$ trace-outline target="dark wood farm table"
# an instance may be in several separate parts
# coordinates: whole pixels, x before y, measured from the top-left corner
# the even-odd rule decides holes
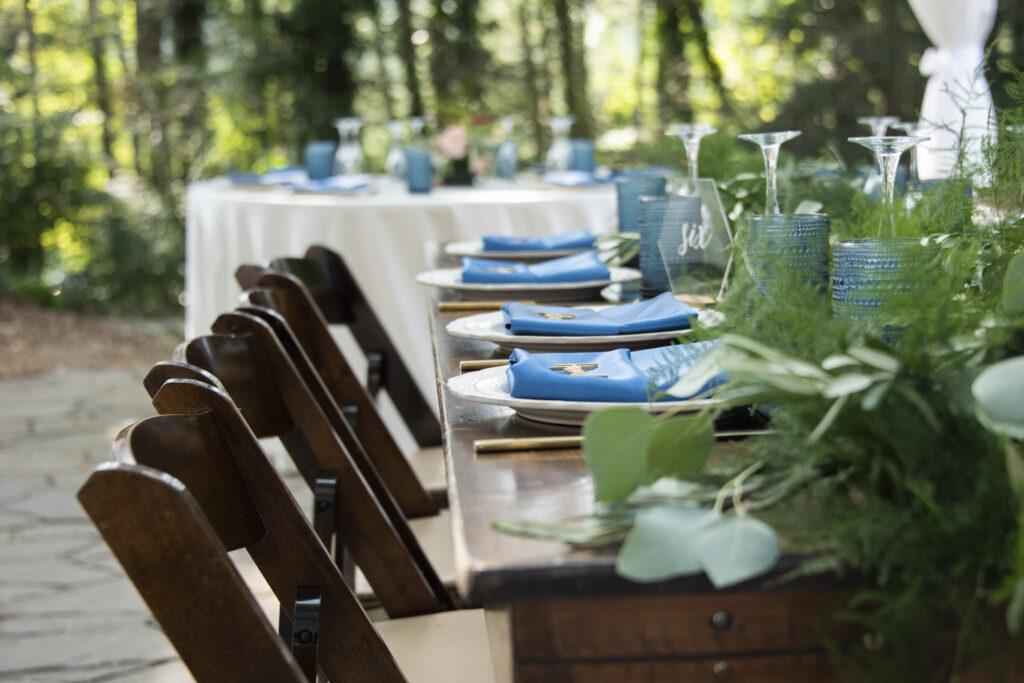
[[[446,389],[445,380],[459,372],[459,361],[499,357],[495,345],[450,337],[445,324],[464,313],[440,312],[432,303],[430,316],[447,463],[458,589],[467,600],[486,608],[492,651],[501,681],[533,682],[602,681],[831,681],[827,660],[816,642],[818,607],[835,592],[827,581],[793,583],[765,591],[762,579],[719,592],[702,576],[650,584],[632,583],[614,574],[615,549],[575,550],[560,543],[521,538],[493,531],[491,521],[506,519],[553,521],[592,511],[594,490],[579,449],[475,455],[474,439],[574,434],[579,430],[533,422],[517,417],[511,409],[459,400]],[[791,569],[797,560],[783,557],[778,573]]]

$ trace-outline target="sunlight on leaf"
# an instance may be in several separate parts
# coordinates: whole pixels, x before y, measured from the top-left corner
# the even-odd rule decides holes
[[[693,541],[703,526],[714,520],[715,516],[706,509],[674,506],[661,506],[642,511],[637,514],[633,529],[628,535],[617,559],[616,570],[618,574],[633,581],[646,582],[662,580],[677,576],[698,573],[701,569],[693,550]]]
[[[847,350],[847,354],[861,362],[874,367],[882,371],[895,374],[900,371],[900,364],[897,358],[885,352],[865,347],[852,347]]]
[[[778,541],[774,531],[766,524],[749,516],[736,517],[722,517],[703,528],[695,543],[695,551],[701,565],[715,587],[720,589],[760,575],[774,566],[779,554]]]
[[[596,501],[612,501],[624,499],[639,486],[647,483],[646,460],[645,454],[653,427],[652,417],[637,407],[622,407],[609,409],[590,414],[584,422],[582,431],[584,456],[594,481]]]
[[[822,395],[827,398],[835,398],[863,391],[872,385],[876,378],[875,376],[867,375],[856,373],[848,373],[839,376],[827,385],[822,392]]]

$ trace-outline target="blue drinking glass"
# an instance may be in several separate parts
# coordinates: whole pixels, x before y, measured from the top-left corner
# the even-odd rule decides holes
[[[431,191],[433,183],[433,168],[429,149],[407,148],[404,151],[406,160],[408,179],[408,188],[410,193],[426,193]]]
[[[318,180],[331,176],[334,157],[337,145],[332,141],[321,141],[312,141],[304,147],[304,162],[310,180]]]
[[[673,281],[689,271],[701,268],[707,262],[704,250],[708,245],[701,243],[700,235],[704,234],[702,219],[702,204],[700,198],[695,196],[643,196],[638,198],[638,222],[640,240],[641,295],[645,298],[651,298],[663,292],[672,290]]]
[[[571,147],[571,153],[569,166],[569,170],[593,173],[595,169],[595,153],[593,141],[574,139],[570,141]]]
[[[817,288],[824,292],[828,291],[830,251],[829,244],[830,221],[826,214],[770,214],[754,216],[751,220],[745,246],[747,261],[757,285],[763,295],[770,298],[774,287],[783,278],[794,278],[812,288]],[[780,268],[784,268],[786,272],[776,272]]]

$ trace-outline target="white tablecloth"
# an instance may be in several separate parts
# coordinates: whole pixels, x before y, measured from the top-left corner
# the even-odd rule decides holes
[[[496,234],[545,236],[585,227],[602,234],[613,230],[616,220],[615,195],[612,186],[574,190],[441,188],[424,195],[410,195],[402,191],[355,197],[293,193],[289,191],[241,188],[221,179],[194,184],[188,189],[187,208],[185,333],[188,338],[206,334],[217,315],[235,308],[240,290],[232,274],[243,263],[263,264],[275,257],[303,255],[308,246],[321,243],[341,253],[415,377],[420,389],[433,406],[436,393],[426,312],[429,292],[413,278],[427,267],[424,245]]]

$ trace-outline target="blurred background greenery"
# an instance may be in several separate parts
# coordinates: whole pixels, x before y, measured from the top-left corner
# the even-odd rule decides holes
[[[548,116],[569,113],[577,117],[573,136],[596,139],[600,161],[618,168],[648,164],[679,165],[682,148],[662,135],[667,122],[692,119],[715,123],[721,131],[702,147],[702,174],[718,177],[760,167],[756,148],[733,141],[738,131],[800,129],[804,134],[785,147],[792,156],[858,155],[840,140],[864,132],[854,119],[876,113],[916,119],[925,83],[917,64],[929,44],[904,0],[0,0],[0,278],[4,288],[39,304],[110,313],[162,314],[182,305],[186,185],[234,169],[259,170],[301,160],[302,145],[314,139],[336,139],[330,120],[350,113],[364,118],[363,144],[371,170],[383,171],[388,142],[386,121],[427,113],[434,130],[450,121],[468,124],[475,139],[496,138],[498,118],[514,114],[522,164],[536,163],[549,143]],[[989,42],[989,77],[997,106],[1003,103],[1006,65],[1024,69],[1024,9],[1004,0]]]

